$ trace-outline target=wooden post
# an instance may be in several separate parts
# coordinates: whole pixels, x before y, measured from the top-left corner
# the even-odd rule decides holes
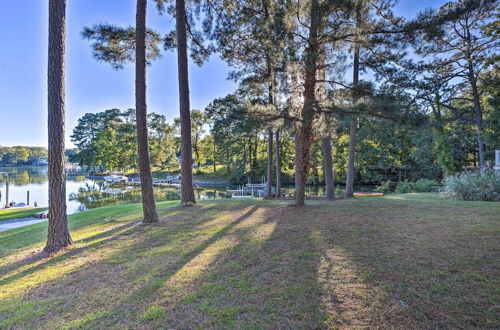
[[[27,204],[29,207],[30,201],[30,193],[28,189],[27,194]]]
[[[9,208],[10,207],[9,202],[9,179],[8,174],[5,174],[6,182],[6,204],[5,208]]]

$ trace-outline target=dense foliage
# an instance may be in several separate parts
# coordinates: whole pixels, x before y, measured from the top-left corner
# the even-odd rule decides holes
[[[3,147],[0,146],[0,166],[28,165],[37,165],[46,164],[47,158],[47,149],[44,147],[29,147],[25,146]]]
[[[452,199],[475,201],[500,201],[500,172],[493,170],[487,170],[479,172],[466,172],[458,173],[454,176],[450,176],[445,179],[445,196]]]
[[[78,149],[77,153],[71,156],[70,160],[77,162],[81,165],[93,169],[120,170],[137,169],[137,145],[135,121],[135,112],[132,108],[123,112],[117,109],[111,109],[98,113],[88,113],[79,119],[71,137],[73,142]],[[162,169],[175,169],[178,164],[176,142],[174,136],[174,126],[168,123],[163,115],[152,113],[148,116],[150,151],[152,164]]]
[[[331,138],[335,183],[345,183],[348,172],[353,173],[355,184],[380,184],[389,180],[405,191],[428,191],[431,182],[439,183],[445,177],[468,168],[491,166],[494,149],[499,148],[500,115],[498,93],[498,67],[495,63],[498,49],[498,3],[490,0],[461,0],[448,2],[440,8],[425,10],[411,19],[395,16],[393,1],[354,0],[338,2],[314,0],[304,2],[284,1],[228,1],[185,2],[191,57],[200,65],[214,50],[233,68],[229,76],[240,84],[236,92],[212,101],[204,111],[191,110],[191,130],[194,168],[211,166],[215,175],[222,164],[228,179],[237,184],[269,176],[272,160],[268,152],[277,153],[275,146],[269,143],[273,132],[280,132],[279,154],[283,183],[292,183],[298,172],[310,184],[324,183],[324,151],[320,140],[325,137]],[[122,119],[121,123],[111,125],[94,136],[76,141],[80,150],[75,159],[88,166],[129,169],[136,166],[132,122]],[[83,38],[91,40],[95,57],[110,63],[131,62],[134,53],[133,28],[122,28],[108,24],[99,24],[83,30]],[[151,127],[159,120],[161,127],[170,126],[169,141],[164,147],[161,137],[151,138],[151,151],[153,166],[173,171],[179,169],[173,154],[180,155],[179,119],[171,125],[150,116],[150,128],[157,133],[163,129]],[[148,28],[148,62],[161,56],[160,34]],[[165,35],[165,49],[177,47],[175,31]],[[175,15],[173,3],[157,1],[160,11]],[[353,162],[349,162],[349,145],[354,146]],[[94,114],[89,114],[85,120],[93,121]],[[87,127],[89,133],[96,129]]]

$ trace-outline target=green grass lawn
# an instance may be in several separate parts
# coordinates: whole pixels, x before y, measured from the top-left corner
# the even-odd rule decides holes
[[[291,207],[287,201],[245,200],[203,201],[193,208],[179,209],[176,202],[159,202],[160,224],[141,225],[141,206],[136,204],[107,207],[70,215],[70,226],[75,246],[42,260],[34,253],[43,247],[46,236],[46,222],[0,233],[0,328],[243,328],[247,329],[272,328],[316,329],[321,328],[398,328],[402,329],[429,328],[499,328],[499,225],[500,203],[445,201],[436,194],[406,194],[375,198],[357,198],[332,202],[310,200],[305,208]]]
[[[27,208],[17,209],[13,208],[15,209],[1,209],[0,212],[0,222],[6,220],[8,220],[18,218],[29,217],[33,215],[38,212],[40,212],[45,209],[43,208]]]
[[[227,166],[223,165],[216,165],[216,172],[213,171],[213,165],[206,165],[199,168],[193,170],[194,180],[211,181],[228,181],[233,173],[228,172]]]
[[[232,173],[230,173],[225,165],[216,165],[216,172],[213,171],[213,165],[204,165],[199,168],[195,168],[193,171],[193,176],[194,180],[207,181],[229,181]],[[153,171],[153,177],[158,178],[165,178],[169,176],[176,175],[180,175],[180,168],[174,171],[166,171],[158,169]],[[127,173],[132,174],[133,172]]]

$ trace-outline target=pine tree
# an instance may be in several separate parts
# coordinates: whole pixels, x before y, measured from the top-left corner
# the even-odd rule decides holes
[[[153,189],[153,181],[150,160],[147,121],[146,81],[146,20],[147,0],[137,0],[136,21],[136,49],[135,54],[136,58],[135,73],[135,83],[136,117],[136,131],[137,131],[139,171],[141,183],[142,201],[144,217],[144,222],[149,223],[158,222],[159,220],[156,208]]]
[[[147,122],[146,77],[146,65],[160,56],[159,44],[161,39],[157,33],[146,28],[146,16],[147,0],[136,0],[136,27],[123,28],[108,24],[98,24],[91,27],[85,27],[82,32],[82,37],[92,42],[93,54],[96,60],[108,63],[115,69],[122,69],[126,63],[135,63],[135,87],[137,132],[139,163],[144,219],[145,223],[159,221],[154,200],[153,185],[149,149]]]
[[[489,0],[460,0],[447,3],[441,7],[437,13],[430,13],[435,19],[446,18],[442,19],[443,23],[426,30],[422,37],[416,40],[418,54],[433,59],[434,65],[439,65],[447,82],[454,78],[466,90],[470,97],[462,97],[463,101],[470,103],[474,115],[480,167],[485,168],[485,156],[483,107],[481,103],[482,86],[481,75],[490,68],[493,63],[491,60],[499,49],[498,22],[493,17],[498,15],[499,5],[497,1]]]
[[[250,102],[258,106],[266,105],[265,113],[261,121],[263,125],[267,126],[267,183],[266,192],[267,196],[271,196],[273,180],[273,150],[278,150],[273,147],[275,124],[273,119],[278,118],[277,111],[278,105],[277,99],[278,87],[276,78],[282,55],[282,40],[279,33],[283,33],[282,20],[283,8],[278,1],[260,1],[251,0],[240,3],[236,6],[232,6],[230,1],[224,2],[218,10],[220,14],[217,18],[217,24],[211,36],[216,41],[223,58],[236,69],[231,76],[240,82],[243,90],[247,90]],[[278,172],[276,181],[280,181]],[[241,42],[242,38],[246,42]]]
[[[65,149],[65,91],[64,87],[65,75],[64,68],[65,48],[66,0],[49,0],[48,81],[48,166],[49,188],[49,214],[48,237],[44,252],[52,253],[70,245],[72,241],[69,233],[66,206],[66,186]]]
[[[276,178],[276,197],[281,197],[282,193],[281,192],[281,188],[282,184],[281,181],[281,162],[280,141],[280,129],[277,129],[275,133],[275,153]]]
[[[185,0],[176,0],[176,30],[177,44],[178,66],[179,94],[180,117],[181,125],[181,154],[182,158],[181,163],[181,206],[189,206],[196,203],[193,186],[192,163],[191,118],[189,96],[188,63],[187,48],[187,34],[186,30],[187,26]]]

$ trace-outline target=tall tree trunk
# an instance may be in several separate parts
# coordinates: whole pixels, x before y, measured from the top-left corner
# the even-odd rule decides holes
[[[301,206],[305,205],[305,191],[310,165],[310,157],[312,134],[312,125],[307,125],[302,122],[297,122],[295,125],[296,129],[295,144],[295,154],[296,152],[295,161],[295,206]]]
[[[179,95],[180,114],[181,126],[181,153],[182,157],[181,172],[181,206],[189,206],[196,203],[193,186],[192,164],[191,127],[189,91],[188,68],[187,43],[187,24],[185,6],[185,0],[176,0],[176,21],[177,43],[178,65]]]
[[[267,169],[267,197],[270,198],[272,197],[273,158],[273,132],[272,128],[268,128],[268,146],[267,150],[268,154]],[[274,92],[275,79],[273,62],[270,58],[274,55],[269,53],[271,52],[268,50],[267,58],[268,76],[268,105],[270,106],[274,105],[275,101]],[[266,17],[269,18],[269,15],[266,9]]]
[[[471,86],[473,99],[476,129],[478,147],[479,165],[482,170],[486,167],[484,154],[485,152],[485,146],[484,141],[482,136],[483,132],[483,118],[482,111],[478,89],[477,85],[477,81],[475,77],[472,65],[472,61],[469,62],[469,81]]]
[[[290,80],[290,94],[289,105],[292,111],[292,113],[297,114],[300,110],[300,97],[299,78],[298,67],[297,63],[295,42],[294,37],[294,33],[289,33],[287,38],[288,54],[288,61],[287,70]],[[293,11],[293,5],[292,0],[287,0],[287,6],[292,13]],[[292,28],[295,30],[295,27]]]
[[[272,129],[268,129],[268,135],[267,152],[268,156],[267,161],[267,191],[266,193],[268,198],[272,197],[272,181],[273,157],[273,133]]]
[[[320,9],[318,0],[312,0],[310,13],[309,44],[305,52],[305,73],[303,97],[303,105],[301,111],[301,120],[295,123],[295,206],[301,206],[305,205],[305,191],[310,165],[310,157],[312,141],[312,128],[314,117],[314,112],[317,66],[319,55],[318,35],[320,26]]]
[[[325,185],[325,195],[328,200],[332,200],[335,198],[334,193],[334,185],[333,162],[332,153],[331,136],[329,135],[322,138],[323,160],[323,166]]]
[[[281,168],[280,141],[280,133],[279,129],[277,129],[275,134],[275,138],[276,140],[275,144],[276,162],[276,197],[281,197]]]
[[[214,138],[213,145],[213,171],[215,174],[217,170],[216,165],[216,147],[215,140]]]
[[[455,170],[453,154],[453,149],[449,141],[449,137],[445,128],[445,124],[442,115],[440,96],[436,94],[435,100],[435,104],[432,108],[434,117],[434,121],[433,130],[435,135],[436,143],[436,147],[437,161],[445,175],[450,175],[454,174]]]
[[[44,252],[53,253],[73,243],[69,233],[66,209],[66,193],[65,144],[65,78],[64,66],[65,44],[66,0],[49,0],[49,30],[48,53],[48,170],[49,192],[49,205],[48,236]]]
[[[350,128],[349,138],[348,157],[347,171],[346,186],[346,197],[353,197],[353,186],[355,174],[355,151],[357,140],[357,131],[358,119],[354,115],[351,119]]]
[[[258,158],[257,153],[258,155],[259,136],[257,134],[255,137],[255,141],[253,151],[253,168],[256,169],[257,169],[258,165]]]
[[[149,223],[158,222],[159,220],[156,208],[153,189],[153,180],[151,171],[148,136],[147,119],[146,80],[146,22],[147,0],[137,0],[136,17],[136,64],[135,91],[136,113],[136,124],[138,147],[138,155],[139,171],[141,183],[141,188],[142,202],[144,218],[143,223]]]
[[[199,152],[198,142],[199,140],[198,135],[195,135],[195,141],[193,147],[194,147],[195,155],[198,166],[198,171],[200,171],[201,166],[201,162]]]
[[[252,154],[253,156],[252,147],[252,140],[251,136],[249,136],[247,141],[247,145],[248,149],[249,159],[248,161],[250,170],[249,175],[250,176],[252,176],[253,172],[253,163]]]
[[[347,171],[346,186],[346,197],[353,197],[353,188],[355,173],[355,152],[357,140],[357,133],[358,119],[355,115],[351,118],[349,138],[348,157]],[[353,95],[353,104],[356,104],[359,98],[359,55],[360,49],[359,45],[355,42],[354,49],[353,78],[353,89],[354,87]]]
[[[474,48],[472,44],[473,36],[470,31],[470,28],[468,24],[465,24],[465,28],[466,50],[467,67],[468,71],[467,74],[470,86],[472,91],[473,101],[473,108],[475,116],[476,131],[477,137],[479,165],[482,170],[486,167],[484,154],[485,150],[485,146],[484,141],[482,136],[483,132],[483,117],[482,110],[479,93],[477,85],[477,78],[475,74],[474,67],[474,63],[472,57],[473,50]]]

